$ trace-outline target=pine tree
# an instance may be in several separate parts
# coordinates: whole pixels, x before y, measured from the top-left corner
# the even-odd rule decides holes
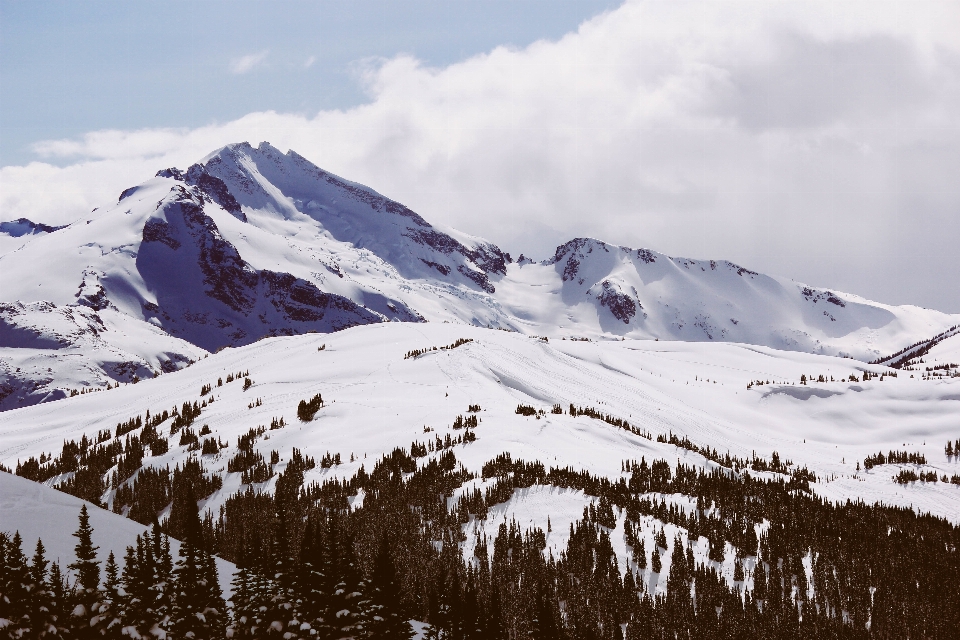
[[[144,585],[142,561],[145,560],[142,536],[137,536],[137,547],[127,546],[121,580],[124,590],[122,624],[126,634],[130,636],[146,634],[152,625],[147,624],[146,604],[147,590]]]
[[[741,558],[739,552],[738,553],[735,560],[734,572],[733,577],[734,581],[738,582],[742,582],[744,579],[744,572],[743,563]]]
[[[122,636],[122,622],[121,618],[122,604],[120,597],[119,570],[112,550],[108,556],[104,571],[106,578],[99,610],[100,624],[98,625],[103,631],[104,637],[119,640]]]
[[[765,564],[762,559],[758,556],[756,566],[753,572],[753,588],[754,598],[761,600],[766,600],[767,596],[767,578]]]
[[[396,573],[386,536],[381,541],[369,583],[368,603],[366,614],[367,622],[365,630],[368,638],[381,638],[385,640],[408,640],[413,637],[413,632],[401,608],[401,594],[397,580]]]
[[[169,574],[169,542],[163,540],[159,528],[155,526],[153,537],[148,531],[137,538],[136,548],[128,547],[125,558],[122,581],[126,595],[124,605],[123,618],[124,633],[131,636],[165,635],[169,626],[170,601]]]
[[[18,531],[11,539],[0,531],[0,617],[2,628],[10,638],[34,638],[34,629],[30,619],[32,581],[26,558],[22,550],[22,540]]]
[[[247,555],[241,545],[236,560],[237,569],[232,580],[233,595],[232,600],[233,605],[232,616],[228,629],[228,633],[231,638],[240,638],[251,637],[250,625],[253,619],[253,613],[251,609],[253,575],[247,561]]]
[[[40,539],[38,539],[35,553],[30,566],[30,573],[33,590],[31,596],[30,617],[36,638],[45,639],[61,638],[63,629],[59,626],[58,612],[54,592],[48,579],[48,562],[45,557],[45,549]]]
[[[204,617],[211,629],[216,629],[222,634],[229,619],[228,610],[220,585],[220,581],[215,559],[211,553],[204,551],[202,556],[201,573],[201,578],[204,582],[206,590],[206,607],[204,611]]]
[[[240,546],[236,563],[237,569],[233,582],[234,593],[232,599],[233,604],[232,617],[228,630],[229,638],[257,638],[266,637],[268,632],[265,622],[265,614],[268,609],[273,591],[273,581],[267,576],[268,566],[262,557],[255,555],[251,550],[261,549],[263,544],[258,538],[251,538],[249,546]]]
[[[51,565],[49,575],[48,584],[52,599],[53,611],[57,621],[57,626],[61,635],[67,634],[67,627],[69,620],[68,601],[69,587],[58,562]]]
[[[78,528],[74,535],[78,540],[75,550],[76,561],[68,566],[77,573],[77,583],[74,590],[75,605],[71,613],[71,628],[76,638],[95,637],[99,635],[101,601],[99,592],[100,580],[100,567],[96,557],[97,548],[92,542],[93,530],[89,523],[89,515],[85,503],[81,508]]]
[[[76,562],[68,566],[78,574],[78,587],[91,592],[99,588],[100,581],[100,568],[96,558],[96,551],[100,548],[92,545],[92,534],[93,530],[89,523],[89,515],[85,503],[80,509],[78,530],[72,535],[79,539],[75,548]]]
[[[166,632],[170,630],[173,605],[174,588],[173,579],[173,561],[171,555],[169,537],[160,530],[160,526],[155,522],[153,527],[152,536],[145,536],[145,544],[152,543],[151,556],[153,560],[152,569],[153,573],[149,587],[150,608],[153,616],[156,621],[156,629]]]
[[[327,623],[330,587],[325,570],[327,563],[325,559],[327,551],[325,529],[322,522],[313,517],[308,520],[301,548],[299,571],[297,578],[298,591],[302,599],[300,605],[302,622],[307,625],[320,637],[326,637],[329,627]]]
[[[216,569],[212,559],[205,551],[199,514],[192,488],[188,486],[185,504],[184,534],[174,575],[171,617],[171,628],[176,637],[200,640],[212,640],[223,636],[225,624],[225,608],[217,579]]]
[[[328,525],[327,538],[328,551],[326,555],[325,573],[334,585],[331,590],[327,611],[326,620],[331,629],[330,639],[336,640],[356,638],[362,634],[363,613],[361,605],[364,599],[363,586],[352,542],[344,526],[343,515],[334,511]]]
[[[116,602],[119,598],[119,590],[120,586],[119,579],[119,569],[116,563],[114,553],[110,551],[104,570],[106,578],[104,585],[104,590],[107,597]]]
[[[300,615],[297,605],[298,596],[295,592],[295,562],[290,555],[285,523],[285,513],[281,502],[277,502],[277,518],[268,563],[268,570],[271,577],[271,588],[265,613],[265,622],[268,636],[285,637],[285,634],[297,634],[300,627]]]

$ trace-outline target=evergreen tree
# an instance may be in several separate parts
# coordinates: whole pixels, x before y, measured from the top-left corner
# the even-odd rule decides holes
[[[170,631],[173,605],[174,590],[173,577],[173,561],[171,555],[169,537],[161,531],[159,524],[155,522],[153,526],[152,536],[145,536],[145,544],[152,544],[152,549],[150,555],[153,559],[151,583],[149,587],[150,606],[154,617],[157,621],[157,630]]]
[[[124,633],[133,637],[140,636],[144,637],[165,635],[169,626],[169,592],[167,568],[169,564],[169,548],[161,539],[159,528],[155,526],[153,537],[148,531],[137,538],[136,548],[128,547],[125,557],[122,582],[126,596],[124,600],[123,623]]]
[[[62,624],[59,619],[54,592],[48,578],[48,562],[45,557],[45,549],[40,539],[38,539],[35,553],[31,562],[30,573],[33,590],[31,597],[30,616],[35,637],[42,639],[52,639],[62,637],[63,629],[58,625]]]
[[[100,583],[100,567],[96,558],[96,551],[100,548],[92,545],[92,534],[93,530],[89,523],[89,515],[85,503],[81,508],[79,516],[79,525],[77,531],[72,535],[79,540],[75,548],[76,561],[68,566],[77,573],[78,578],[77,587],[90,592],[98,590]]]
[[[121,580],[124,590],[122,624],[125,634],[131,636],[142,635],[148,632],[152,625],[147,623],[146,605],[147,595],[147,590],[144,584],[143,568],[141,562],[145,560],[143,552],[143,537],[137,536],[137,547],[127,546]]]
[[[286,531],[283,503],[278,501],[277,517],[274,528],[273,543],[270,550],[267,569],[271,578],[271,591],[264,614],[268,637],[287,637],[286,633],[295,635],[299,632],[301,615],[298,609],[298,598],[296,592],[295,562],[290,553],[288,537]]]
[[[753,589],[754,597],[759,600],[766,600],[767,594],[767,579],[765,565],[761,557],[758,556],[756,566],[753,572]]]
[[[309,625],[310,629],[320,637],[326,637],[330,630],[328,623],[330,584],[325,570],[330,566],[326,559],[328,550],[323,522],[320,518],[312,517],[308,520],[301,549],[298,578],[298,590],[301,595],[300,609],[303,623]]]
[[[104,570],[106,578],[104,584],[104,589],[105,595],[111,600],[116,602],[119,598],[119,590],[120,586],[119,577],[119,568],[116,563],[114,553],[110,551]]]
[[[101,627],[104,621],[101,617],[100,578],[100,567],[96,557],[97,548],[92,542],[93,530],[89,523],[89,515],[85,503],[80,509],[78,530],[73,534],[78,540],[75,549],[76,561],[68,566],[77,573],[77,582],[73,592],[74,607],[71,613],[70,625],[74,636],[78,638],[93,638],[101,635]]]
[[[366,637],[388,640],[408,640],[413,637],[412,629],[401,609],[401,595],[395,569],[386,536],[381,541],[370,579],[366,615]]]
[[[100,624],[98,625],[103,631],[103,637],[119,640],[122,636],[122,624],[121,615],[123,603],[120,598],[119,570],[112,550],[108,556],[104,571],[106,577],[99,610]]]
[[[70,589],[60,567],[59,563],[56,562],[51,565],[49,574],[48,585],[52,600],[53,609],[52,609],[57,621],[57,627],[61,635],[66,634],[69,620],[68,602]]]
[[[10,638],[31,638],[35,635],[31,617],[32,581],[26,558],[22,550],[22,540],[18,531],[11,540],[6,534],[0,533],[0,617],[2,628]]]
[[[232,600],[233,605],[232,616],[228,629],[228,635],[232,638],[242,638],[251,637],[250,625],[253,619],[252,604],[252,571],[248,565],[246,553],[241,545],[236,562],[237,569],[232,580],[233,595]]]
[[[211,628],[217,629],[222,633],[229,619],[229,613],[220,584],[220,580],[215,558],[211,553],[204,551],[202,558],[201,571],[201,577],[204,582],[206,590],[206,608],[204,612],[204,616]]]
[[[184,538],[180,547],[179,558],[174,574],[171,620],[171,628],[176,637],[200,640],[212,640],[223,636],[225,624],[225,608],[219,588],[215,566],[212,559],[205,550],[199,513],[192,488],[188,487],[185,508],[188,512],[184,519]]]
[[[332,628],[331,640],[351,640],[362,637],[363,631],[363,621],[364,583],[359,574],[355,555],[351,544],[346,540],[341,540],[337,546],[340,553],[339,558],[337,575],[338,579],[331,595],[331,604],[328,617]]]

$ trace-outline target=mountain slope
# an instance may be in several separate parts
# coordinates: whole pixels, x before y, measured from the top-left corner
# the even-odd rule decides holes
[[[183,340],[173,337],[151,323],[131,321],[130,317],[112,308],[95,309],[82,305],[57,305],[47,302],[21,303],[0,303],[0,411],[63,398],[73,390],[102,390],[108,385],[152,377],[158,373],[175,371],[203,356],[205,351]]]
[[[315,220],[334,239],[371,252],[396,269],[402,277],[409,279],[429,277],[478,286],[489,293],[495,290],[491,277],[502,276],[509,258],[494,245],[462,236],[458,238],[431,225],[420,216],[401,204],[384,197],[365,186],[350,182],[320,169],[292,150],[284,154],[267,143],[262,143],[256,148],[244,143],[229,146],[216,152],[187,172],[187,176],[202,171],[222,181],[231,197],[235,199],[247,220],[255,215],[288,219],[305,215]]]
[[[38,539],[42,539],[48,561],[59,563],[65,573],[72,574],[67,565],[76,561],[74,549],[78,540],[72,535],[77,528],[79,512],[84,501],[46,486],[7,473],[0,473],[0,530],[12,534],[18,530],[23,540],[23,550],[29,557]],[[87,503],[94,544],[98,547],[97,558],[102,566],[110,553],[120,562],[128,546],[136,546],[136,540],[146,529],[143,525]],[[235,569],[233,564],[217,557],[216,561],[221,588],[228,598],[232,591],[231,579]],[[174,559],[178,556],[180,545],[179,540],[171,539],[171,552]]]
[[[714,464],[699,454],[656,440],[657,435],[674,434],[741,458],[770,457],[773,451],[822,478],[812,488],[830,499],[860,498],[922,509],[960,522],[960,489],[945,483],[897,486],[886,468],[857,472],[856,465],[878,450],[905,449],[926,454],[927,468],[947,477],[960,471],[943,453],[943,443],[955,437],[960,378],[928,381],[906,375],[863,381],[863,371],[889,375],[894,370],[841,358],[733,344],[635,341],[586,342],[536,339],[515,333],[451,325],[390,323],[357,327],[332,335],[272,338],[210,356],[182,371],[109,391],[7,412],[0,430],[0,462],[12,469],[30,457],[58,453],[63,441],[110,430],[134,417],[215,399],[201,409],[193,428],[209,426],[211,437],[229,444],[221,453],[200,456],[169,427],[174,415],[156,429],[169,443],[169,452],[143,459],[146,466],[170,467],[196,456],[209,471],[224,476],[223,486],[206,503],[215,512],[228,496],[242,487],[240,473],[226,471],[240,435],[283,419],[286,427],[268,431],[254,443],[267,460],[276,449],[283,471],[296,446],[306,457],[339,454],[342,465],[305,472],[305,482],[348,476],[398,447],[464,433],[454,426],[470,405],[480,405],[477,441],[455,447],[457,458],[473,471],[502,452],[616,478],[621,472],[621,460],[659,457],[710,468]],[[568,415],[570,403],[621,418],[654,438],[648,439],[589,417]],[[320,393],[326,404],[309,423],[297,420],[297,404]],[[455,348],[404,358],[409,351],[453,344],[461,337],[474,340]],[[547,411],[540,419],[516,414],[518,403]],[[245,391],[241,380],[219,384],[237,371],[249,372],[251,387]],[[833,377],[835,382],[800,384],[800,375]],[[259,486],[272,491],[275,479]],[[564,414],[548,413],[558,403]],[[201,387],[210,384],[212,392],[201,395]]]
[[[680,259],[645,249],[621,247],[589,238],[578,238],[558,247],[554,257],[541,263],[521,261],[511,267],[496,296],[509,314],[526,319],[532,332],[542,327],[550,335],[575,335],[586,328],[589,335],[603,334],[648,339],[738,342],[869,360],[925,330],[947,326],[956,316],[914,307],[896,307],[868,301],[853,295],[819,289],[781,278],[760,274],[726,261]],[[550,324],[566,331],[549,332]]]

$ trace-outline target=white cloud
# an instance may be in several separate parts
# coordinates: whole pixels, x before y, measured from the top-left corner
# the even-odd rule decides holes
[[[437,70],[406,56],[361,66],[371,102],[346,111],[323,111],[312,117],[268,112],[251,114],[236,121],[188,130],[102,131],[74,140],[43,142],[35,149],[44,156],[76,158],[76,163],[62,170],[41,163],[0,169],[0,215],[54,222],[77,215],[169,165],[186,166],[227,142],[268,140],[280,148],[293,148],[326,169],[364,183],[412,207],[428,219],[487,237],[511,251],[546,254],[554,244],[576,235],[594,235],[623,245],[646,246],[679,255],[732,259],[751,267],[892,302],[912,301],[960,312],[960,292],[941,283],[960,280],[960,266],[928,259],[955,253],[960,243],[960,153],[960,52],[950,25],[960,24],[960,6],[954,3],[680,2],[629,2],[554,42],[539,41],[522,50],[501,48]]]
[[[265,60],[269,53],[268,49],[259,52],[246,55],[233,59],[230,64],[230,71],[234,74],[244,74],[261,65]]]
[[[313,66],[313,65],[316,61],[316,57],[312,55],[311,55],[304,61],[303,66],[305,68],[309,68]]]

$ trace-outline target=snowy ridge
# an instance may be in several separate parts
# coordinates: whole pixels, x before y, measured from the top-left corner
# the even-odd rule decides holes
[[[529,304],[529,310],[553,308],[558,316],[562,310],[581,307],[594,317],[602,334],[647,339],[742,342],[784,349],[843,356],[867,360],[887,344],[902,344],[903,337],[925,326],[942,326],[954,316],[922,309],[881,305],[852,295],[822,290],[789,280],[760,274],[727,261],[697,260],[671,257],[651,250],[620,247],[590,238],[578,238],[559,247],[551,260],[516,267],[515,281],[548,284],[553,302],[541,295],[539,305]],[[530,287],[533,296],[545,288]],[[548,317],[536,318],[546,325]],[[565,325],[562,316],[556,324]]]
[[[622,466],[625,460],[659,460],[709,470],[721,468],[713,459],[657,438],[670,434],[739,458],[780,458],[793,470],[806,468],[818,478],[808,488],[831,503],[858,501],[910,508],[960,523],[960,486],[946,482],[895,482],[893,476],[902,471],[960,478],[958,457],[945,457],[942,442],[955,437],[960,378],[928,379],[843,358],[730,343],[544,340],[511,332],[435,323],[389,323],[354,327],[331,335],[279,337],[209,355],[187,369],[136,384],[10,411],[0,425],[0,463],[11,469],[31,457],[57,455],[63,441],[102,432],[136,417],[193,401],[204,401],[193,427],[229,446],[214,453],[199,453],[170,428],[173,417],[158,424],[157,431],[168,444],[163,453],[143,457],[143,468],[169,469],[193,459],[222,480],[222,486],[201,501],[201,508],[215,515],[230,497],[248,488],[272,494],[297,456],[335,461],[304,471],[304,484],[352,477],[398,447],[412,450],[411,443],[458,439],[457,418],[476,415],[475,440],[451,447],[459,463],[476,475],[447,498],[452,510],[460,496],[491,487],[495,481],[478,479],[482,467],[505,451],[520,459],[612,479],[630,479]],[[479,539],[492,546],[500,523],[515,521],[525,530],[543,530],[545,551],[558,556],[570,542],[569,530],[598,499],[581,491],[538,484],[516,490],[481,518],[471,516],[463,526],[462,556],[470,562]],[[717,556],[714,540],[653,516],[641,514],[632,525],[649,552],[657,547],[656,535],[688,540],[696,563],[714,567],[726,584],[752,588],[752,572],[760,560],[751,550],[725,546]],[[638,570],[626,533],[626,513],[618,509],[609,538],[621,572],[631,567],[649,594],[666,594],[671,564],[664,548],[661,571]],[[228,466],[241,436],[278,422],[252,441],[255,452],[272,462],[268,479],[250,484]],[[28,496],[0,503],[4,526],[31,532],[38,506]],[[864,471],[860,462],[879,451],[903,449],[926,456],[924,464],[883,464]],[[568,404],[589,407],[634,425],[634,432],[564,409]],[[325,401],[309,423],[297,419],[297,403],[320,393]],[[691,513],[698,501],[684,494],[650,496]],[[461,346],[404,357],[413,350],[456,344]],[[117,492],[109,485],[100,500],[112,508]],[[518,404],[544,411],[538,416],[518,415]],[[937,346],[945,357],[957,352],[948,339]],[[440,457],[440,444],[420,461],[421,466]],[[121,532],[139,526],[117,527],[111,546],[120,544]],[[754,477],[774,480],[776,473],[757,471]],[[70,477],[65,474],[48,479],[50,487]],[[349,499],[353,506],[363,505],[363,492]],[[829,382],[800,384],[822,374]],[[739,565],[748,571],[746,581],[736,577]],[[249,373],[249,387],[235,372]]]
[[[901,350],[894,354],[875,360],[874,363],[899,368],[909,367],[912,364],[918,364],[916,362],[940,343],[954,336],[960,335],[960,325],[956,325],[945,331],[927,340],[920,341]]]

